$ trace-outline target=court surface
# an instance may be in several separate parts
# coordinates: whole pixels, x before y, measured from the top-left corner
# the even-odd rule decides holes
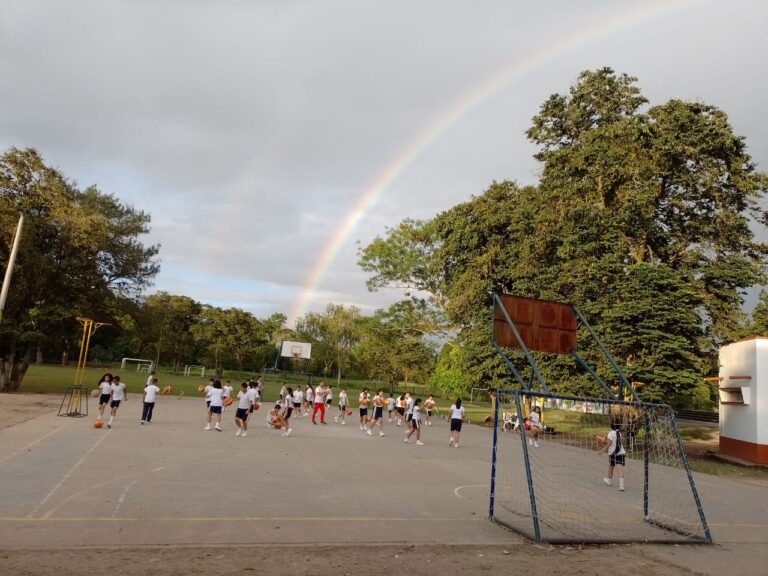
[[[334,408],[326,426],[312,425],[309,418],[293,419],[294,434],[287,438],[265,426],[266,410],[254,414],[248,438],[234,437],[233,411],[224,414],[223,432],[204,431],[205,409],[202,399],[165,397],[158,402],[152,424],[139,425],[140,401],[136,396],[121,407],[113,429],[93,429],[93,416],[81,419],[58,417],[51,412],[0,432],[0,548],[10,551],[111,548],[349,544],[475,544],[509,546],[524,545],[521,537],[487,520],[492,429],[465,425],[459,449],[448,447],[448,422],[437,418],[433,426],[423,428],[424,447],[403,443],[403,429],[385,422],[385,437],[371,437],[360,431],[354,415],[344,427],[333,422]],[[763,574],[768,559],[768,486],[765,481],[747,481],[696,474],[697,484],[716,546],[645,546],[641,553],[701,573]],[[586,477],[593,465],[596,484],[603,474],[604,458],[585,462]],[[539,449],[558,459],[560,449],[543,442]]]

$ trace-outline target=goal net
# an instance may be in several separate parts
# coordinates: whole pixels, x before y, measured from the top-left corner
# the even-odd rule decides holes
[[[566,543],[649,542],[712,542],[709,530],[683,448],[673,411],[669,405],[564,396],[521,390],[499,390],[497,394],[489,511],[490,518],[538,542]],[[622,469],[618,452],[614,457],[615,466],[608,486],[610,446],[617,436],[623,449],[625,464]],[[541,413],[541,427],[529,426],[530,416],[537,405]],[[622,470],[624,477],[622,492],[619,477]]]

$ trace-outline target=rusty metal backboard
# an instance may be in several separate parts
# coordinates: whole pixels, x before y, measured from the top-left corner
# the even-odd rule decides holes
[[[576,346],[577,318],[572,306],[568,304],[532,298],[507,295],[498,295],[501,302],[510,318],[514,323],[526,347],[530,350],[558,354],[571,354]],[[494,321],[493,334],[495,342],[501,347],[512,348],[519,348],[518,342],[498,305],[494,309]]]

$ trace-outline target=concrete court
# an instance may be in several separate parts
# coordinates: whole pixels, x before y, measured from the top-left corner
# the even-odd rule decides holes
[[[292,419],[294,432],[289,438],[265,427],[266,403],[253,417],[248,438],[234,437],[233,409],[223,415],[223,432],[203,431],[206,407],[200,398],[161,397],[151,424],[139,425],[140,397],[135,395],[122,405],[112,429],[93,429],[95,409],[91,400],[91,417],[76,419],[47,414],[0,432],[0,540],[4,547],[137,546],[145,545],[400,542],[425,543],[514,543],[521,539],[486,520],[490,450],[488,430],[466,425],[459,450],[448,447],[448,422],[439,420],[422,431],[423,446],[403,443],[403,429],[385,422],[385,438],[366,436],[353,415],[345,427],[332,422],[337,409],[329,410],[328,426],[312,425],[309,418]]]
[[[201,399],[161,398],[152,424],[140,427],[138,396],[121,407],[114,429],[93,429],[93,418],[73,419],[47,414],[0,432],[0,539],[3,548],[109,547],[113,546],[332,543],[521,543],[520,537],[486,520],[491,430],[465,425],[460,449],[448,448],[448,423],[440,419],[423,433],[424,447],[402,443],[402,429],[385,422],[385,438],[370,437],[361,432],[352,416],[346,425],[313,426],[308,418],[295,420],[293,436],[286,438],[265,427],[266,410],[256,413],[248,438],[234,438],[233,412],[224,414],[224,432],[204,432],[204,404]],[[768,564],[768,483],[760,480],[736,480],[696,474],[696,480],[716,546],[648,547],[647,552],[708,574],[714,566],[745,567],[744,573],[757,573]]]

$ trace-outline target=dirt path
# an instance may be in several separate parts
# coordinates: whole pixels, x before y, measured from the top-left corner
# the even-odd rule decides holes
[[[53,411],[58,411],[61,404],[62,396],[50,394],[28,394],[20,393],[14,394],[2,393],[0,396],[0,429],[8,428],[26,421],[46,413]]]

